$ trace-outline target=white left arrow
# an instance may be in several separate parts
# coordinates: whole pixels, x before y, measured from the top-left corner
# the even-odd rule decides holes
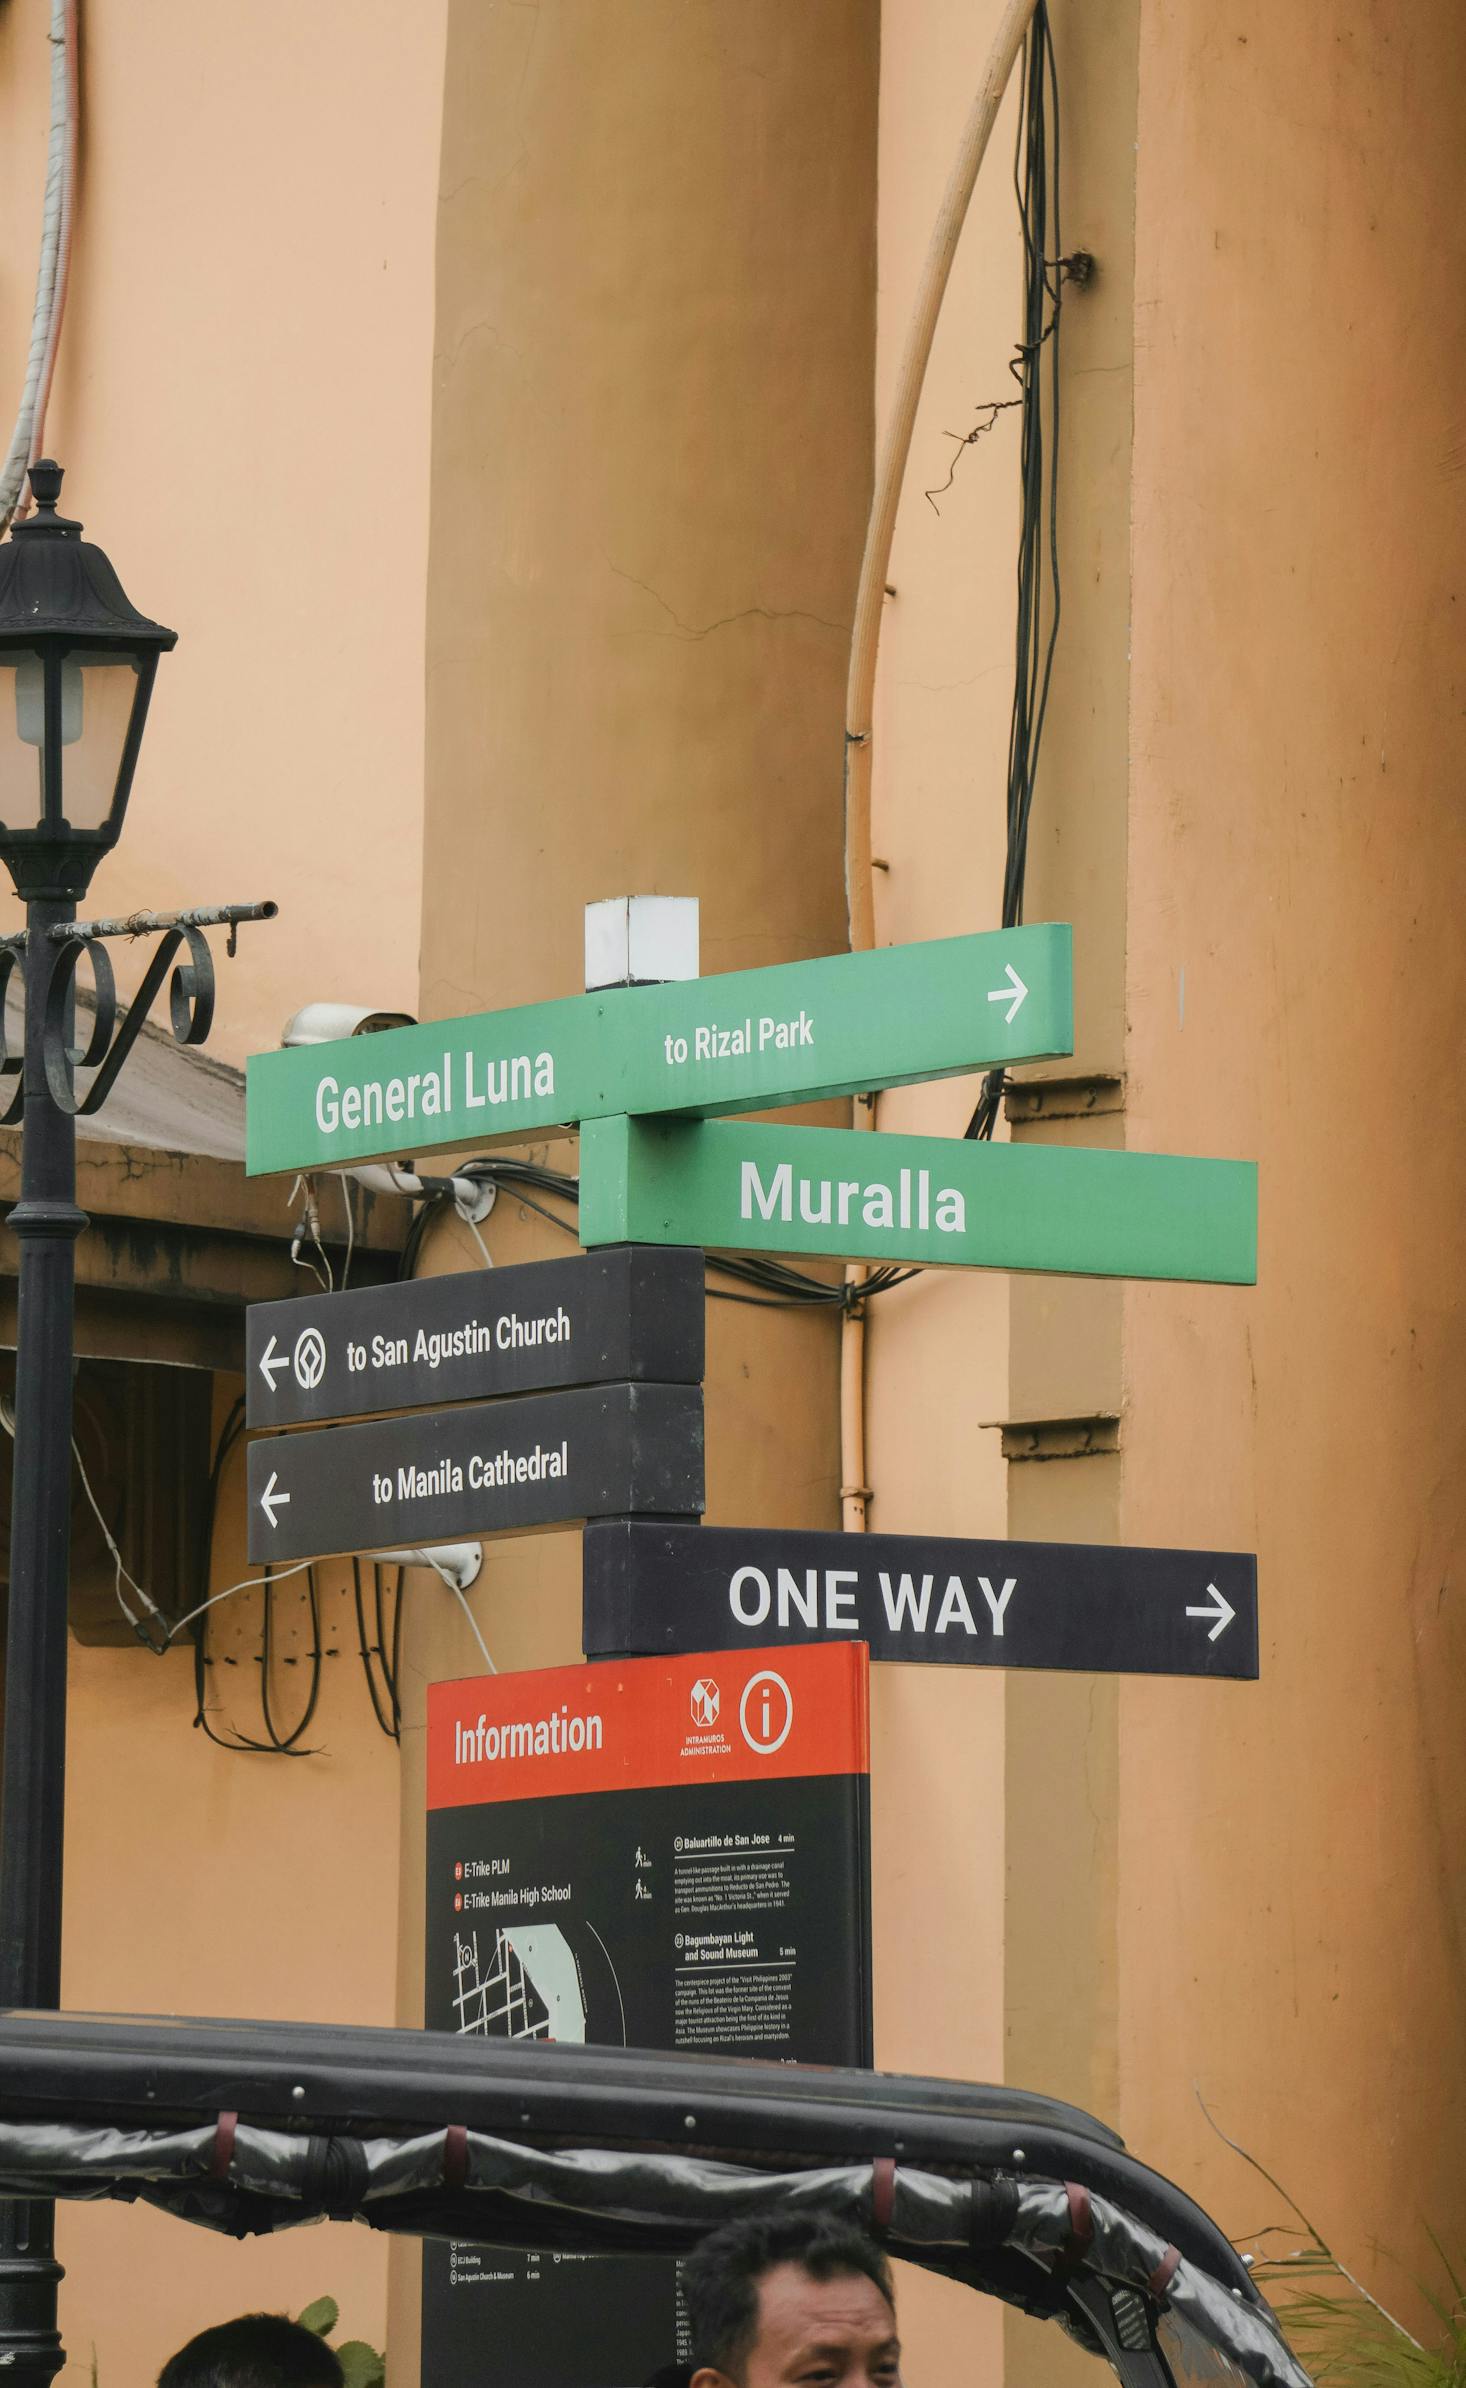
[[[1233,1620],[1235,1611],[1220,1590],[1213,1583],[1208,1583],[1207,1590],[1212,1597],[1212,1605],[1188,1606],[1186,1613],[1187,1617],[1213,1621],[1207,1639],[1214,1643]]]
[[[260,1506],[264,1511],[272,1528],[277,1528],[278,1522],[275,1512],[277,1507],[290,1504],[290,1493],[277,1490],[278,1474],[273,1472],[260,1497]]]
[[[276,1338],[272,1335],[268,1345],[259,1362],[260,1369],[271,1391],[275,1391],[275,1375],[289,1365],[288,1355],[275,1356],[277,1351]]]
[[[1005,963],[1005,969],[1010,985],[989,991],[986,998],[991,1003],[1006,1003],[1008,1007],[1005,1017],[1006,1025],[1012,1025],[1019,1009],[1028,996],[1029,990],[1011,963]]]

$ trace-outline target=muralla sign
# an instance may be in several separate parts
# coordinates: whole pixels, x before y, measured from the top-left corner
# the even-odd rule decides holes
[[[1064,925],[1043,925],[855,953],[678,983],[619,989],[251,1057],[248,1066],[248,1170],[252,1174],[320,1167],[379,1156],[477,1147],[619,1113],[709,1116],[845,1095],[1067,1053],[1072,1049],[1071,935]]]
[[[1256,1278],[1257,1170],[1252,1162],[743,1123],[666,1124],[622,1118],[588,1121],[582,1129],[580,1231],[583,1244],[666,1243],[909,1264],[1249,1284]]]

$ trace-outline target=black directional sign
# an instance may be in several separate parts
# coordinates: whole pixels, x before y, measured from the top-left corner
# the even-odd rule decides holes
[[[864,1640],[874,1660],[1255,1679],[1258,1673],[1256,1562],[1251,1555],[1207,1551],[723,1528],[603,1517],[584,1533],[583,1647],[589,1657],[695,1652],[832,1639]]]
[[[704,1370],[704,1256],[694,1249],[625,1246],[581,1257],[455,1274],[254,1306],[247,1311],[247,1423],[255,1428],[301,1424],[554,1388],[618,1382],[698,1383]]]
[[[620,1384],[533,1396],[253,1441],[248,1454],[248,1555],[253,1564],[522,1531],[616,1512],[696,1517],[704,1503],[702,1392],[698,1386]]]

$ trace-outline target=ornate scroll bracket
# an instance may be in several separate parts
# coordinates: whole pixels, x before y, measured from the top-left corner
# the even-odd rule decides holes
[[[178,1045],[201,1045],[208,1037],[214,1017],[215,971],[206,928],[228,927],[227,952],[234,954],[240,923],[274,918],[278,905],[268,902],[58,924],[46,931],[49,959],[30,956],[28,932],[0,940],[0,1093],[10,1090],[0,1125],[14,1125],[23,1111],[28,1033],[13,1034],[8,1012],[11,981],[19,971],[28,1002],[42,1001],[39,1053],[50,1098],[59,1110],[76,1118],[95,1114],[107,1099],[166,981],[170,1031]],[[124,1007],[119,1001],[107,940],[155,935],[162,937],[134,998]],[[84,954],[92,972],[92,1020],[84,1040],[76,1038],[76,981]],[[76,1091],[75,1072],[94,1072],[84,1094]]]

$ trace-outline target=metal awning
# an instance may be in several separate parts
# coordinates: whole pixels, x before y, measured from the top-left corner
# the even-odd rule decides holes
[[[828,2206],[856,2218],[895,2254],[1058,2324],[1135,2388],[1162,2388],[1219,2374],[1261,2388],[1309,2388],[1249,2270],[1205,2213],[1082,2111],[1021,2091],[871,2073],[353,2027],[12,2014],[0,2016],[0,2194],[139,2200],[225,2234],[271,2232],[322,2218],[359,2220],[379,2229],[495,2246],[652,2253],[685,2251],[706,2229],[747,2209],[781,2203]]]

